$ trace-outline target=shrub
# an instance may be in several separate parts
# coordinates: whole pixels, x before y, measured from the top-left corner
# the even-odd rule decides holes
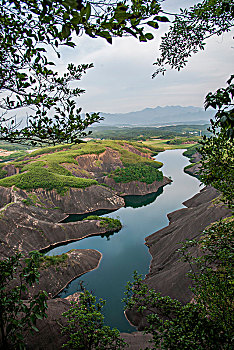
[[[206,349],[211,350],[232,349],[234,316],[233,311],[234,277],[233,271],[233,217],[213,224],[204,231],[202,238],[198,241],[195,240],[184,243],[180,251],[185,261],[190,263],[192,269],[189,275],[192,279],[193,284],[194,302],[184,305],[177,300],[172,299],[168,296],[163,297],[161,294],[149,289],[142,281],[141,277],[135,274],[133,283],[128,283],[125,302],[127,310],[133,308],[139,312],[141,316],[146,315],[148,323],[145,329],[145,333],[149,333],[153,335],[153,342],[155,347],[164,350],[172,349],[173,350],[182,349],[201,350]],[[188,252],[188,248],[192,248],[191,251],[194,255]]]
[[[125,183],[133,181],[137,181],[144,182],[148,184],[152,184],[155,181],[161,181],[163,180],[163,176],[162,172],[158,170],[154,167],[150,165],[140,164],[134,164],[136,165],[131,165],[125,168],[120,169],[120,168],[116,169],[111,175],[108,176],[112,177],[115,181],[115,182],[120,183],[120,182]]]
[[[102,217],[95,215],[91,215],[82,220],[99,220],[100,222],[100,226],[104,227],[111,230],[119,230],[123,227],[122,226],[121,222],[117,219],[115,219],[107,217]]]
[[[104,317],[102,313],[102,309],[105,303],[105,301],[101,299],[97,300],[95,296],[85,289],[79,296],[79,303],[73,302],[71,308],[66,312],[62,314],[67,320],[67,325],[62,328],[62,333],[68,335],[69,339],[67,343],[62,346],[70,350],[74,349],[85,350],[91,350],[96,349],[105,350],[109,349],[116,350],[120,350],[124,348],[126,344],[120,337],[120,333],[116,328],[112,329],[108,326],[104,326]]]
[[[42,267],[47,268],[47,267],[59,265],[64,263],[68,259],[68,255],[64,253],[60,255],[50,256],[41,254],[40,259],[40,267]]]
[[[39,188],[50,190],[56,189],[59,194],[64,194],[70,187],[77,188],[82,188],[90,186],[97,183],[97,181],[90,179],[77,178],[73,176],[69,176],[61,175],[50,172],[47,168],[43,168],[43,162],[36,162],[33,167],[30,168],[30,171],[19,174],[14,175],[0,180],[0,186],[10,187],[14,185],[19,188],[26,190],[31,190]]]

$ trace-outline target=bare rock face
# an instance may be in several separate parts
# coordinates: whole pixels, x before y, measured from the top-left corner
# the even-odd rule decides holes
[[[7,171],[7,175],[5,176],[11,176],[19,173],[19,168],[17,168],[12,164],[8,164],[6,165],[5,165],[2,169]]]
[[[124,146],[124,148],[135,154],[139,155],[146,158],[151,159],[151,158],[150,154],[145,153],[138,150],[133,146],[129,144],[125,143]]]
[[[202,190],[192,198],[184,203],[189,208],[184,208],[176,211],[168,215],[170,221],[169,225],[146,238],[146,244],[149,248],[150,253],[152,257],[149,274],[146,276],[145,281],[149,288],[153,289],[165,296],[169,295],[172,298],[174,298],[184,303],[190,302],[192,298],[192,293],[189,288],[191,281],[186,275],[190,269],[188,264],[180,260],[180,256],[177,250],[181,247],[179,243],[184,241],[198,238],[206,227],[210,224],[220,219],[231,216],[231,211],[225,206],[221,202],[217,201],[218,192],[210,186]],[[131,323],[141,329],[144,327],[145,319],[140,317],[133,311],[127,311],[127,316]]]
[[[190,175],[197,177],[199,174],[201,166],[201,162],[200,164],[202,158],[201,154],[199,152],[195,152],[190,160],[194,165],[188,168],[184,168],[186,169],[184,171]]]
[[[40,218],[40,213],[42,210],[38,208],[37,216],[32,216],[29,212],[25,211],[25,206],[13,202],[12,204],[8,205],[1,215],[0,220],[0,239],[1,243],[0,252],[1,256],[6,256],[13,253],[17,249],[25,253],[27,253],[33,250],[40,250],[54,247],[59,244],[81,239],[93,235],[104,234],[113,230],[100,226],[100,225],[98,220],[89,220],[67,223],[55,223],[44,217]]]
[[[186,169],[184,171],[190,175],[197,177],[199,174],[199,170],[200,172],[201,164],[199,163],[197,163],[192,166],[188,168],[184,168]]]
[[[171,180],[164,176],[162,181],[156,181],[151,184],[147,184],[139,181],[133,181],[126,183],[116,183],[113,179],[106,176],[102,179],[103,183],[116,190],[118,194],[122,196],[131,195],[144,195],[150,193],[157,192],[159,188],[171,183]]]
[[[24,338],[26,343],[26,350],[58,350],[62,349],[62,345],[68,341],[68,337],[61,334],[61,326],[66,326],[66,321],[65,317],[62,317],[62,313],[67,312],[71,305],[66,299],[55,298],[55,299],[48,300],[47,318],[42,320],[38,320],[36,325],[40,332],[33,332],[32,334],[28,332],[24,334]]]
[[[103,176],[103,173],[108,173],[114,170],[119,167],[123,167],[122,161],[121,161],[119,152],[107,147],[105,151],[102,153],[98,155],[99,154],[90,154],[78,156],[76,159],[78,162],[81,169],[84,170],[96,178]]]
[[[0,208],[1,208],[12,202],[13,202],[12,193],[11,189],[3,187],[0,187]]]
[[[152,336],[148,334],[144,334],[143,332],[134,332],[132,333],[121,333],[121,337],[128,345],[128,347],[126,347],[126,350],[134,350],[145,349],[147,346],[147,349],[154,349],[154,345],[148,341],[152,340]]]
[[[114,210],[118,209],[124,205],[124,200],[120,197],[112,190],[103,186],[97,185],[93,185],[82,189],[78,188],[72,188],[66,193],[63,196],[58,194],[55,190],[49,191],[41,189],[35,190],[33,191],[37,196],[39,200],[44,206],[48,208],[55,207],[60,209],[64,213],[68,214],[72,214],[85,213],[95,211],[99,209],[105,209]]]
[[[101,252],[91,249],[77,249],[71,251],[66,254],[67,258],[62,262],[58,264],[52,265],[46,268],[46,262],[41,266],[40,271],[40,276],[39,283],[34,287],[29,288],[28,296],[32,296],[40,290],[46,291],[51,299],[58,294],[74,279],[80,276],[89,271],[93,270],[98,267],[102,256]]]

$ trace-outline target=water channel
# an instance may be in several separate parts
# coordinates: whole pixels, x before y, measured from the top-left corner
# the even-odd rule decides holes
[[[143,196],[129,196],[125,198],[126,206],[114,212],[107,214],[103,214],[115,218],[119,218],[123,226],[121,230],[108,238],[97,236],[87,238],[55,248],[46,254],[53,255],[65,253],[72,249],[95,249],[101,252],[103,256],[98,268],[74,280],[59,296],[65,297],[79,290],[80,280],[84,281],[84,286],[91,291],[98,297],[105,299],[107,303],[104,311],[106,324],[112,327],[116,327],[123,332],[130,332],[136,330],[128,322],[125,318],[123,312],[123,304],[121,300],[124,296],[124,292],[127,281],[132,280],[132,276],[135,269],[142,275],[148,274],[151,257],[146,246],[144,245],[145,237],[164,227],[168,224],[167,214],[171,212],[184,207],[183,202],[191,197],[201,189],[199,180],[183,172],[184,167],[189,164],[189,160],[183,156],[184,150],[168,150],[158,154],[155,159],[163,163],[162,171],[164,175],[172,178],[173,182],[161,189],[156,193]],[[71,215],[68,220],[73,221],[80,220],[80,216]]]

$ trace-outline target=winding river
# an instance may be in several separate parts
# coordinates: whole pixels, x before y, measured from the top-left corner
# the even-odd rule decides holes
[[[104,311],[106,324],[117,328],[123,332],[130,332],[136,330],[128,322],[125,318],[123,312],[123,304],[121,300],[124,296],[124,292],[127,281],[132,280],[132,276],[135,269],[142,275],[148,274],[151,257],[146,246],[144,244],[145,237],[164,227],[168,224],[167,214],[171,212],[184,207],[183,202],[191,197],[201,189],[199,180],[183,172],[184,167],[189,164],[189,160],[182,155],[184,150],[168,150],[158,154],[155,159],[163,163],[162,171],[164,175],[172,178],[173,182],[161,189],[156,193],[143,196],[129,196],[125,198],[126,206],[107,215],[114,218],[119,218],[123,224],[123,228],[117,233],[108,237],[101,238],[100,236],[91,237],[55,248],[46,254],[51,255],[61,254],[73,249],[95,249],[101,252],[103,256],[98,268],[74,280],[70,284],[59,296],[65,297],[79,290],[79,284],[81,280],[84,281],[84,286],[91,291],[98,297],[105,299],[107,303]],[[78,221],[80,217],[72,214],[69,218],[70,221]]]

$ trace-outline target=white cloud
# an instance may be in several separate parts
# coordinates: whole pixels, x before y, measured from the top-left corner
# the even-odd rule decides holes
[[[164,77],[160,76],[152,80],[151,76],[154,71],[153,63],[157,57],[160,37],[167,26],[162,23],[162,28],[157,33],[156,39],[147,43],[139,43],[135,38],[115,38],[113,45],[109,45],[105,40],[83,37],[77,39],[77,48],[73,49],[63,49],[62,60],[58,67],[62,71],[68,62],[72,61],[77,64],[94,62],[95,67],[88,72],[79,84],[79,86],[86,89],[86,93],[79,98],[79,104],[85,111],[126,112],[161,105],[203,106],[204,97],[208,91],[213,91],[221,86],[225,86],[225,82],[232,72],[234,51],[231,47],[232,34],[230,33],[209,40],[204,51],[198,53],[191,58],[186,68],[179,72],[175,71],[168,71]],[[177,10],[179,7],[191,5],[199,1],[180,0],[176,2],[172,0],[167,0],[163,5],[169,11]]]

